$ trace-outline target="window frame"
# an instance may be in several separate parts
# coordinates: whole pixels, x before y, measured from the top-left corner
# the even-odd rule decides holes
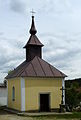
[[[12,90],[12,101],[15,101],[15,87],[13,85]]]

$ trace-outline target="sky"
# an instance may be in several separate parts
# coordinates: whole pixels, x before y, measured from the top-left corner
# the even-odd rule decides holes
[[[44,44],[43,51],[43,59],[50,63],[51,64],[55,67],[63,72],[68,76],[66,79],[70,79],[79,78],[81,77],[81,0],[0,0],[0,82],[3,82],[4,78],[7,74],[9,70],[12,70],[25,60],[25,51],[23,47],[27,42],[30,36],[29,31],[31,24],[31,12],[30,12],[33,8],[36,13],[34,14],[35,18],[35,24],[37,31],[37,36],[42,43]]]

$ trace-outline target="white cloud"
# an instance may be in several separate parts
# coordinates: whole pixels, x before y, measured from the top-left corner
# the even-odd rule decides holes
[[[10,6],[11,10],[15,11],[16,12],[21,13],[25,11],[25,3],[21,0],[11,0],[10,2]]]
[[[2,0],[0,0],[0,30],[0,73],[1,77],[0,79],[4,78],[4,74],[10,69],[12,69],[18,65],[24,58],[25,60],[25,52],[23,49],[23,47],[27,41],[29,36],[26,36],[26,33],[28,33],[30,26],[30,22],[29,15],[32,8],[36,11],[36,16],[35,18],[38,30],[38,34],[41,42],[45,45],[44,47],[43,54],[43,58],[67,74],[70,78],[81,77],[80,67],[81,65],[81,38],[81,0],[44,0],[38,0],[34,1],[26,0],[7,0],[6,2]],[[20,13],[18,14],[15,13]]]

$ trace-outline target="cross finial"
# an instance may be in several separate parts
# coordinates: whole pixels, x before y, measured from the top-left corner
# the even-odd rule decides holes
[[[32,14],[33,17],[35,13],[33,9],[31,10],[33,11],[30,11]]]

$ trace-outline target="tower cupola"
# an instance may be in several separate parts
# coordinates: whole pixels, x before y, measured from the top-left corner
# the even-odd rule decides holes
[[[40,57],[41,59],[42,57],[42,49],[43,45],[37,37],[36,35],[37,31],[35,27],[34,18],[34,16],[32,16],[32,21],[30,31],[29,30],[30,34],[31,34],[29,39],[27,43],[24,47],[26,50],[26,61],[30,61],[36,56]]]
[[[32,16],[32,22],[31,26],[30,31],[29,31],[31,35],[35,35],[37,32],[36,28],[35,27],[34,20],[34,16]]]

